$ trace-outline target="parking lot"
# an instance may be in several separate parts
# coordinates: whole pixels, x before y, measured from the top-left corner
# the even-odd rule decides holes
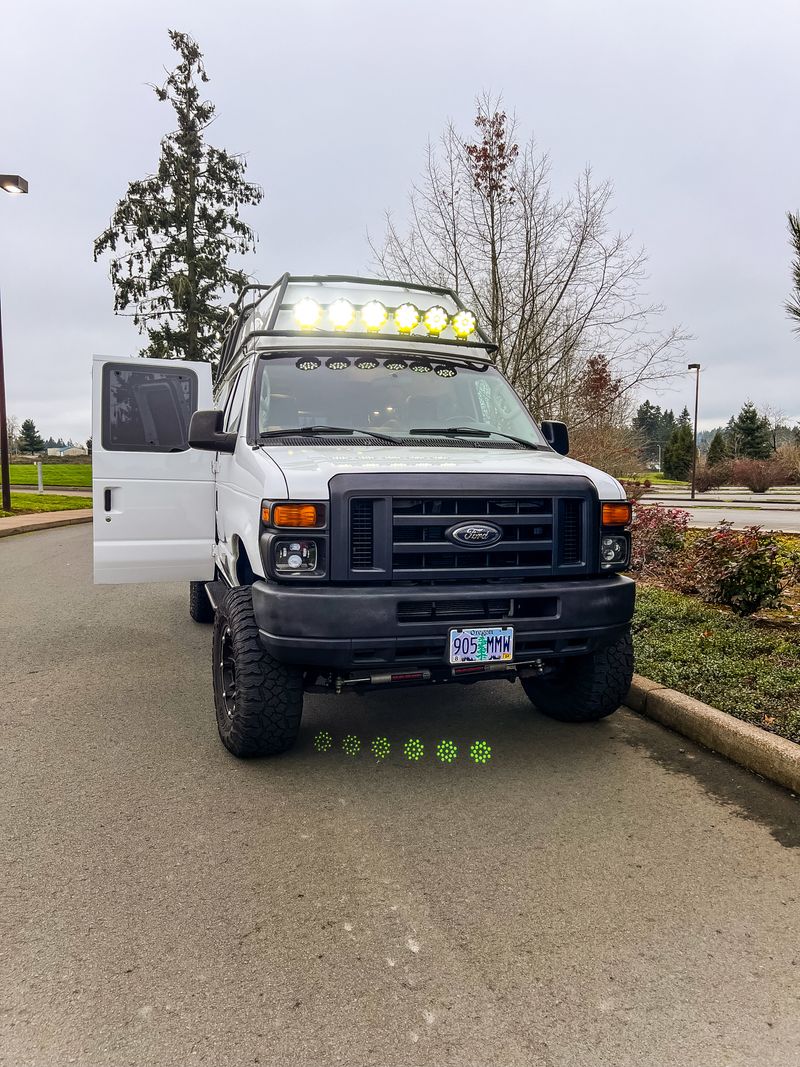
[[[190,622],[182,585],[92,587],[90,525],[2,539],[2,799],[5,875],[0,983],[0,1062],[11,1065],[288,1064],[595,1067],[734,1067],[800,1064],[800,812],[797,799],[626,710],[597,725],[574,727],[538,717],[518,686],[505,683],[365,696],[309,697],[299,746],[281,759],[242,763],[232,758],[217,741],[210,684],[210,629]],[[432,748],[443,738],[456,743],[460,757],[449,766],[435,761]],[[480,767],[465,756],[472,740],[491,744],[492,759]],[[390,740],[390,757],[378,763],[365,749],[376,735]],[[419,763],[403,759],[402,744],[413,736],[426,747]],[[350,759],[339,746],[346,733],[362,739],[362,753]],[[323,754],[312,743],[319,730],[329,730],[336,744]]]

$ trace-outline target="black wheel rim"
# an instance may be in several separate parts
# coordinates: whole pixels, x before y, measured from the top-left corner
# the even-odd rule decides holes
[[[220,686],[222,702],[228,719],[232,719],[235,711],[237,691],[235,663],[232,638],[230,627],[226,626],[222,634],[220,645],[220,655],[218,667],[220,675]]]

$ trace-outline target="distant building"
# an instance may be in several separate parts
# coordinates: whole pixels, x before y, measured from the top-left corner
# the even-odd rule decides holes
[[[67,457],[84,456],[88,455],[88,451],[86,447],[82,446],[69,446],[65,447],[47,448],[47,455],[51,457]]]

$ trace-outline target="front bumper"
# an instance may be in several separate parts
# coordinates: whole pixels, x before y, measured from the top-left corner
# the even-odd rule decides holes
[[[448,630],[457,626],[513,625],[515,630],[515,665],[547,658],[584,654],[612,642],[629,626],[634,610],[635,583],[619,574],[600,577],[510,585],[488,584],[456,586],[356,586],[288,588],[260,580],[252,586],[253,606],[263,645],[279,661],[312,667],[350,670],[392,667],[448,667]]]

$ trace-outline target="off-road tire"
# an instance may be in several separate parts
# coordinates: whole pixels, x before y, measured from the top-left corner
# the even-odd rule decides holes
[[[212,667],[216,718],[221,739],[226,748],[239,758],[274,755],[290,749],[298,736],[303,706],[303,673],[301,669],[280,663],[263,648],[252,608],[252,591],[250,587],[235,587],[227,592],[216,613],[212,645]]]
[[[615,642],[588,655],[572,657],[559,669],[558,673],[540,678],[522,678],[521,682],[526,694],[540,712],[546,716],[564,722],[584,722],[597,721],[613,713],[625,700],[631,684],[633,672],[633,647],[629,628]]]
[[[190,585],[189,594],[189,610],[190,616],[196,623],[207,624],[213,623],[215,614],[214,610],[208,598],[205,587],[205,582],[198,582],[192,581]]]

